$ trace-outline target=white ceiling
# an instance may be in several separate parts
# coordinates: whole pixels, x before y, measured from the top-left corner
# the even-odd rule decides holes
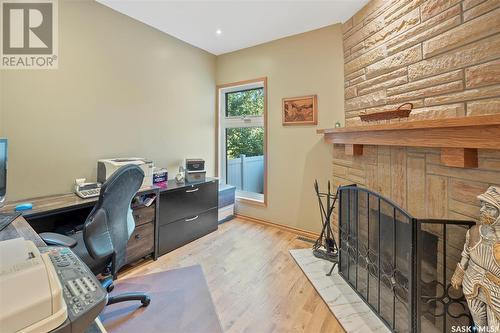
[[[201,1],[145,0],[96,0],[111,8],[195,46],[217,55],[256,45],[288,36],[316,29],[339,22],[344,22],[360,9],[369,0],[278,1],[249,0],[215,1],[205,0]],[[215,34],[218,29],[223,32],[219,35]]]

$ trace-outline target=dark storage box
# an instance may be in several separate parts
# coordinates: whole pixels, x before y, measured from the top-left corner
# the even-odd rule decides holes
[[[205,167],[205,161],[202,159],[186,159],[186,170],[189,171],[204,171]]]

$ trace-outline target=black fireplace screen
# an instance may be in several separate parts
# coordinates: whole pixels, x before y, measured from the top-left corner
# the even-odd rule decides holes
[[[339,187],[338,197],[339,201],[339,273],[389,328],[395,332],[450,332],[452,326],[470,326],[472,322],[465,300],[460,291],[453,289],[450,284],[451,277],[458,261],[465,239],[466,230],[475,223],[466,221],[419,219],[415,218],[391,201],[369,190],[354,186]]]

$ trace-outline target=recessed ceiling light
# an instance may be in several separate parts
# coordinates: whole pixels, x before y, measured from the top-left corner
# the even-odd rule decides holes
[[[221,29],[217,29],[216,32],[217,35],[221,35],[222,34],[222,30]]]

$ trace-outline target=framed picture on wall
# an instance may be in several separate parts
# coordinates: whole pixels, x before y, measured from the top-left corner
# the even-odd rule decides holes
[[[282,123],[284,126],[295,125],[317,125],[317,95],[308,95],[310,96],[305,96],[289,98],[283,98],[282,103]]]

